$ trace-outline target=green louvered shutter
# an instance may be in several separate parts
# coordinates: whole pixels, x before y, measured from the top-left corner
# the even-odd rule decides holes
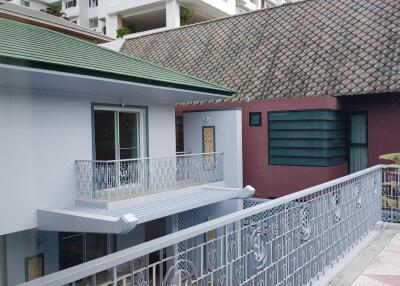
[[[332,166],[345,163],[347,158],[346,147],[346,139],[347,135],[345,115],[341,112],[329,110],[309,110],[305,111],[270,112],[268,116],[269,150],[269,164],[274,165],[315,166]]]

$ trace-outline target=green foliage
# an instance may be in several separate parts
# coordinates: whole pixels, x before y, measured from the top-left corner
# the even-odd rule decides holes
[[[49,5],[46,9],[42,9],[41,11],[49,14],[54,16],[61,17],[65,19],[66,19],[66,14],[63,12],[61,12],[60,8],[59,8],[56,6]]]
[[[122,38],[126,35],[131,34],[135,32],[135,28],[134,26],[131,26],[127,27],[123,27],[119,28],[116,30],[117,34],[117,38]]]
[[[193,19],[195,15],[195,13],[193,9],[188,8],[181,6],[180,9],[180,18],[181,24],[182,26],[191,24],[193,23]]]

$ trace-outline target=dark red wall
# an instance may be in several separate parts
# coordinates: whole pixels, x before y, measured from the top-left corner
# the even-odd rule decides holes
[[[268,112],[273,111],[316,109],[330,109],[334,110],[341,109],[341,105],[337,98],[325,96],[323,97],[316,97],[252,102],[224,103],[187,106],[177,108],[177,115],[181,115],[183,111],[200,110],[232,108],[240,107],[243,111],[243,167],[244,185],[249,184],[256,188],[256,197],[273,198],[281,196],[301,190],[336,178],[347,174],[348,170],[347,164],[344,164],[332,167],[314,167],[292,166],[284,166],[268,165],[268,159],[267,116]],[[250,127],[248,123],[249,117],[249,112],[262,112],[262,126],[258,127]]]
[[[350,111],[366,111],[368,116],[368,156],[369,166],[386,163],[393,163],[389,161],[378,160],[380,155],[390,153],[400,152],[400,94],[393,95],[386,95],[351,97],[340,99],[345,110]]]

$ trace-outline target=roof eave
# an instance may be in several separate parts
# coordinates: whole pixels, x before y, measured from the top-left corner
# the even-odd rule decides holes
[[[190,91],[205,93],[224,98],[231,97],[235,93],[233,90],[225,89],[215,89],[184,84],[174,83],[147,78],[131,76],[92,69],[87,69],[78,67],[62,65],[29,60],[4,56],[0,55],[0,63],[8,65],[12,65],[20,67],[25,67],[43,70],[47,70],[87,76],[91,76],[99,78],[103,78],[141,84],[156,86],[166,88],[171,88]]]

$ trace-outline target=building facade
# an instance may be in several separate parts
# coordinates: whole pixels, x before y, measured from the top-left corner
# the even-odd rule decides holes
[[[215,218],[242,208],[244,198],[252,196],[253,188],[243,188],[241,164],[241,110],[232,110],[224,114],[231,119],[230,129],[235,131],[221,138],[221,119],[213,118],[206,123],[195,117],[190,119],[192,135],[187,131],[186,136],[199,138],[199,142],[187,140],[186,148],[190,153],[176,155],[175,136],[175,105],[179,102],[229,97],[234,92],[229,89],[191,77],[46,29],[6,19],[0,19],[0,100],[1,128],[4,132],[1,141],[1,158],[8,167],[1,171],[2,189],[0,236],[0,285],[16,285],[132,246]],[[159,256],[146,255],[137,261],[137,266],[149,265]],[[224,149],[224,140],[238,140],[237,147]]]
[[[242,108],[244,183],[253,185],[257,191],[256,196],[266,198],[276,198],[379,163],[379,155],[398,151],[399,137],[394,135],[399,121],[398,113],[400,85],[398,77],[399,59],[400,52],[397,39],[391,28],[399,25],[399,21],[395,14],[400,10],[399,1],[329,1],[315,0],[291,4],[173,30],[126,40],[120,51],[226,86],[239,91],[232,99],[209,103],[196,102],[190,105],[179,106],[176,113],[180,118],[186,111],[238,108]]]
[[[46,8],[49,4],[58,6],[68,19],[77,24],[97,32],[100,32],[112,38],[117,38],[117,29],[124,27],[129,29],[129,33],[140,33],[137,35],[151,31],[174,28],[184,25],[228,16],[263,8],[279,5],[289,2],[285,0],[218,0],[214,1],[206,0],[171,0],[167,1],[157,0],[151,0],[139,1],[131,0],[127,1],[89,0],[54,0],[50,1],[24,0],[12,0],[13,3],[22,5],[38,10]]]
[[[62,17],[50,14],[47,10],[50,6],[55,11],[61,8],[53,5],[58,3],[56,1],[52,2],[49,1],[45,2],[32,2],[26,1],[25,6],[23,2],[13,1],[8,1],[0,1],[0,17],[45,28],[53,30],[73,37],[99,44],[107,43],[113,40],[103,34],[76,24]]]

